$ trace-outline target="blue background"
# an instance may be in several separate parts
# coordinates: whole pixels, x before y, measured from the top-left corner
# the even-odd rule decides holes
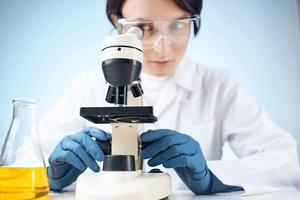
[[[56,102],[75,76],[91,68],[99,66],[99,51],[103,40],[109,33],[112,27],[105,16],[105,0],[98,0],[0,0],[0,147],[3,142],[11,121],[12,109],[11,100],[16,97],[30,97],[36,99],[39,104],[39,119],[47,107]],[[262,106],[266,108],[273,120],[292,134],[300,141],[300,31],[297,13],[297,0],[205,0],[202,18],[202,27],[200,35],[189,48],[189,53],[193,58],[211,66],[232,69],[241,79]],[[234,158],[227,146],[225,152],[225,158]]]

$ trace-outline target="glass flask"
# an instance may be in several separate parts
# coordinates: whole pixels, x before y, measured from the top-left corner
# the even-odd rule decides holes
[[[45,165],[42,152],[40,147],[36,114],[37,107],[35,101],[26,99],[15,99],[13,102],[13,118],[1,152],[0,153],[0,199],[48,199],[49,186],[48,185],[47,171]]]

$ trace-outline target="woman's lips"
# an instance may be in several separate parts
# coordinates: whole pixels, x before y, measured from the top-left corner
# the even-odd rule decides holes
[[[155,60],[153,61],[149,61],[149,63],[161,66],[167,65],[173,62],[172,60]]]

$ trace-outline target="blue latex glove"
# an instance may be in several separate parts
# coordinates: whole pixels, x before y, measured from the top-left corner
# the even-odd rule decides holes
[[[102,150],[92,138],[93,137],[99,140],[104,141],[108,140],[108,134],[101,130],[93,127],[90,127],[77,134],[64,137],[60,143],[56,147],[50,156],[49,159],[48,175],[50,188],[52,190],[60,190],[69,185],[73,183],[81,173],[85,171],[87,167],[96,172],[100,171],[100,167],[98,165],[95,160],[102,161],[104,157]]]
[[[156,166],[161,164],[167,168],[173,168],[188,188],[196,194],[210,194],[220,192],[226,192],[239,191],[244,189],[238,187],[225,185],[208,169],[206,161],[202,153],[199,143],[188,135],[179,133],[178,132],[166,129],[162,129],[158,130],[151,130],[144,133],[140,136],[142,143],[148,143],[146,147],[142,150],[141,155],[143,159],[150,159],[147,164],[150,166]]]

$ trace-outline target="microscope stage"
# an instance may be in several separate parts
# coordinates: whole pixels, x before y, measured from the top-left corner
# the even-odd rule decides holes
[[[153,123],[157,121],[157,116],[156,118],[153,114],[153,107],[147,106],[128,106],[124,107],[84,107],[80,108],[80,116],[96,124],[121,123],[119,122],[128,123]]]

